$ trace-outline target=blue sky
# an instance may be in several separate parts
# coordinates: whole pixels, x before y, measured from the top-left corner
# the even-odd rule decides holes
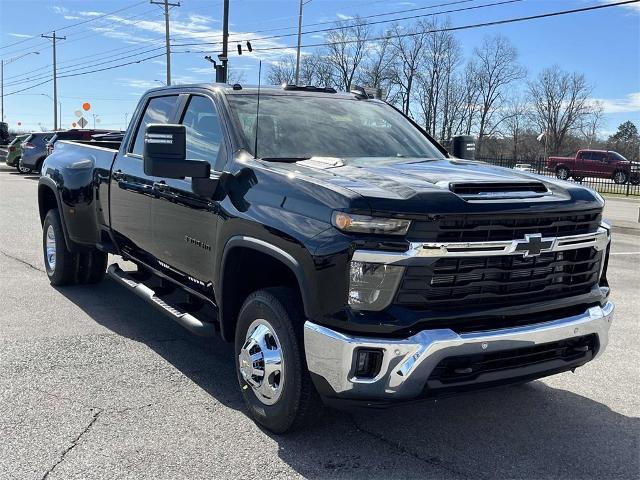
[[[84,115],[92,126],[95,114],[98,127],[124,128],[126,113],[130,117],[140,96],[146,89],[161,85],[165,80],[164,45],[164,23],[161,7],[137,0],[0,0],[0,58],[7,60],[28,54],[4,66],[5,94],[28,89],[5,97],[5,119],[12,127],[27,130],[53,127],[52,84],[34,85],[48,80],[51,70],[51,48],[48,40],[40,38],[40,34],[55,28],[68,39],[60,41],[58,51],[59,74],[72,74],[159,55],[142,63],[91,74],[59,78],[58,91],[62,108],[62,126],[69,127],[83,102],[89,102],[92,110]],[[592,98],[602,100],[606,111],[604,133],[614,131],[619,123],[630,119],[640,126],[640,8],[639,4],[527,22],[456,32],[467,58],[484,35],[500,33],[508,37],[518,49],[521,63],[527,67],[530,79],[544,68],[557,62],[565,70],[583,72],[593,87]],[[230,39],[244,39],[296,32],[298,0],[230,0]],[[173,43],[215,42],[221,39],[222,0],[181,0],[181,6],[171,10]],[[310,24],[358,15],[369,15],[445,3],[447,0],[342,0],[313,0],[305,6],[304,24]],[[455,26],[613,2],[616,0],[525,0],[520,2],[452,14],[449,20]],[[218,55],[219,45],[175,48],[172,57],[172,74],[174,83],[208,82],[213,80],[213,67],[202,58],[206,54]],[[257,83],[257,58],[263,59],[263,69],[268,68],[268,63],[294,50],[277,50],[230,57],[231,69],[243,75],[248,83]],[[294,36],[253,42],[254,47],[290,46],[295,44]],[[303,36],[303,44],[321,42],[320,33]],[[427,13],[467,6],[468,3],[418,12]],[[104,18],[98,16],[119,9],[123,11]],[[469,4],[493,3],[489,0],[475,0]],[[287,29],[266,33],[254,33],[267,29]],[[403,14],[376,18],[382,19],[408,15]],[[235,43],[231,43],[231,54],[235,54]],[[76,26],[68,26],[87,20],[93,20]]]

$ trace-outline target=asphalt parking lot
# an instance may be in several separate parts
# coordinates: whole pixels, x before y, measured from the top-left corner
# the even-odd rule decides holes
[[[640,330],[638,326],[640,267],[640,230],[633,228],[637,216],[615,232],[608,274],[617,308],[608,349],[601,358],[576,371],[524,385],[378,411],[328,412],[314,429],[277,437],[261,430],[246,416],[236,382],[231,347],[219,340],[196,338],[108,279],[96,286],[52,288],[47,281],[41,256],[41,231],[37,211],[37,176],[21,176],[13,169],[0,164],[0,479],[153,478],[473,478],[637,478],[640,474]],[[612,209],[622,201],[630,213],[637,215],[637,202],[622,200],[608,204]]]

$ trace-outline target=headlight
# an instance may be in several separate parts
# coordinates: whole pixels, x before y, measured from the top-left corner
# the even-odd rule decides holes
[[[401,279],[404,271],[404,267],[382,264],[378,264],[352,261],[350,265],[349,305],[353,308],[359,310],[365,310],[380,311],[387,307],[392,301]]]
[[[411,222],[410,220],[375,217],[351,214],[335,211],[332,216],[332,224],[341,231],[358,233],[386,234],[391,235],[402,235],[406,234]]]

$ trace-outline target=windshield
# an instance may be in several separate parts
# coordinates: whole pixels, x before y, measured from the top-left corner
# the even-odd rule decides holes
[[[228,95],[229,103],[239,122],[247,149],[260,158],[306,158],[315,156],[326,157],[372,157],[372,162],[383,161],[383,157],[444,158],[438,149],[415,127],[399,113],[386,104],[351,98],[337,98],[294,95],[261,95],[258,128],[258,153],[254,152],[257,94]]]

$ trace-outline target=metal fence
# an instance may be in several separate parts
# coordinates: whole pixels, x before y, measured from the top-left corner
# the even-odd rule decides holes
[[[627,196],[640,196],[640,173],[634,170],[628,176],[631,180],[624,183],[616,183],[611,177],[603,178],[599,177],[569,178],[568,181],[580,184],[605,194],[615,194]],[[552,177],[556,177],[555,171],[547,169],[545,158],[541,157],[536,159],[518,159],[503,157],[493,157],[489,158],[475,158],[478,160],[494,165],[507,168],[530,168],[531,173]]]

